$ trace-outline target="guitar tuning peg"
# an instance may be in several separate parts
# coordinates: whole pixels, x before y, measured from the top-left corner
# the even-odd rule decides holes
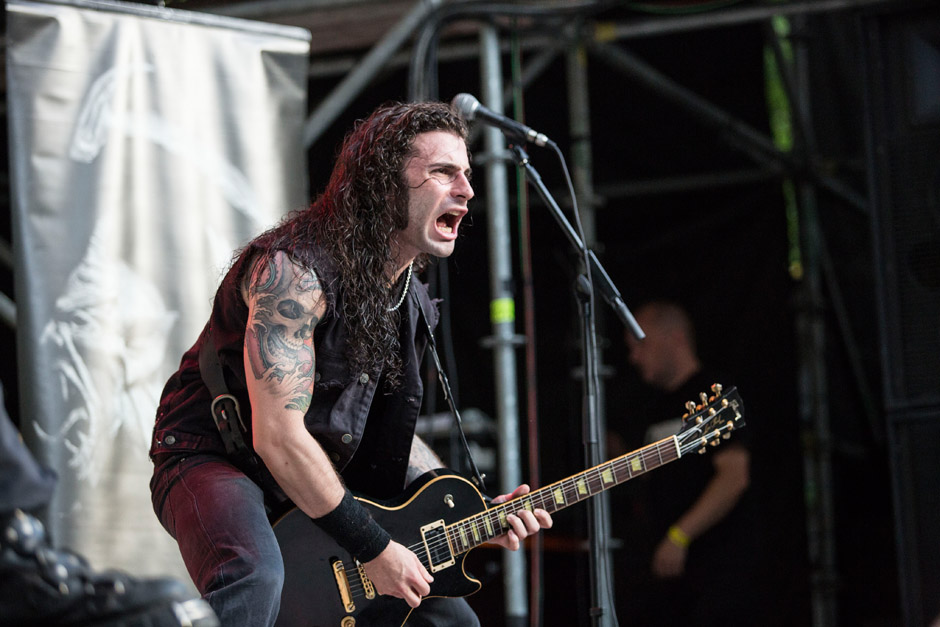
[[[695,413],[696,409],[696,404],[692,401],[688,401],[685,406],[689,414]]]
[[[709,443],[712,447],[717,446],[720,444],[720,441],[716,439],[709,441]]]
[[[723,389],[723,386],[719,383],[714,383],[711,387],[711,389],[716,396],[720,396]]]
[[[724,432],[721,437],[726,440],[730,439],[731,435],[731,433],[729,432]]]
[[[708,404],[708,396],[705,392],[701,392],[699,396],[703,406]]]
[[[706,449],[703,445],[703,447],[698,449],[697,452],[699,454],[704,454],[706,453]]]

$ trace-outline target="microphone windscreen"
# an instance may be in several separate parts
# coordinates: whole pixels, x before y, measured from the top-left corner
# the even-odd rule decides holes
[[[461,93],[452,98],[451,107],[457,111],[459,115],[467,121],[471,121],[475,118],[475,113],[480,103],[475,97],[470,94],[465,93]]]

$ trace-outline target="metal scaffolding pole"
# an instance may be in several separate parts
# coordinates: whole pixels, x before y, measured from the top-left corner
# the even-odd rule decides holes
[[[806,506],[808,546],[811,572],[811,606],[813,627],[835,627],[838,623],[836,591],[837,582],[832,465],[832,437],[830,423],[826,341],[827,331],[825,319],[823,283],[824,238],[818,216],[816,187],[809,181],[803,179],[799,182],[800,236],[803,248],[804,277],[799,296],[796,327],[799,350],[799,379],[800,412],[804,436],[804,497]],[[815,151],[815,136],[810,119],[811,105],[808,52],[805,46],[797,45],[794,50],[795,64],[795,120],[802,123],[796,137],[804,142],[802,152],[805,159]],[[798,16],[792,21],[803,29],[807,27],[805,17]],[[802,41],[798,36],[793,41]]]
[[[570,48],[566,56],[566,68],[572,160],[572,176],[586,246],[593,248],[596,243],[595,199],[593,185],[593,170],[587,64],[587,55],[583,46],[577,45]],[[593,625],[604,627],[615,624],[612,593],[613,587],[610,539],[609,493],[603,492],[589,504],[589,521],[591,528],[590,574],[591,578],[591,617]],[[596,399],[593,414],[597,421],[596,432],[597,442],[584,442],[587,468],[601,464],[605,444],[604,389],[602,376],[598,376]],[[598,329],[603,328],[601,312],[594,309]],[[593,356],[582,355],[582,361]],[[588,372],[587,368],[581,368],[581,373]],[[585,434],[594,431],[586,428]]]
[[[815,191],[807,182],[799,184],[800,225],[804,264],[804,277],[797,304],[796,328],[799,358],[798,375],[801,419],[803,434],[804,497],[806,508],[807,541],[811,570],[812,627],[833,627],[838,624],[836,599],[837,577],[835,558],[834,515],[832,476],[832,445],[826,365],[826,324],[824,318],[824,298],[822,290],[822,235],[818,221]]]
[[[488,126],[484,132],[487,218],[491,298],[490,309],[492,336],[487,340],[493,352],[499,443],[500,492],[507,493],[521,484],[521,445],[519,431],[519,412],[515,347],[519,340],[514,331],[514,302],[512,290],[512,258],[510,240],[509,205],[505,139],[498,129]],[[515,552],[505,551],[503,555],[506,627],[522,627],[527,623],[528,606],[525,581],[525,552],[521,549]],[[482,97],[485,106],[499,113],[503,113],[502,76],[498,35],[495,27],[483,26],[480,33]]]
[[[332,90],[305,122],[303,134],[304,144],[308,149],[375,77],[402,45],[407,42],[431,12],[441,4],[442,0],[421,0],[377,43],[354,69],[346,75],[337,87]]]

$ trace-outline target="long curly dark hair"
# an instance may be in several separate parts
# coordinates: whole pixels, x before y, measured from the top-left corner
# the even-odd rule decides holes
[[[335,265],[340,280],[339,291],[325,286],[334,314],[344,317],[347,328],[351,374],[366,372],[377,375],[384,367],[388,385],[393,388],[400,384],[402,366],[398,339],[400,318],[398,311],[389,311],[400,295],[399,290],[389,290],[386,272],[393,262],[391,240],[394,232],[407,227],[409,189],[404,179],[404,168],[408,158],[414,154],[414,140],[420,134],[433,131],[447,131],[467,140],[467,125],[448,104],[433,102],[417,103],[389,103],[380,107],[367,118],[358,122],[344,140],[326,188],[308,209],[292,214],[279,226],[254,242],[267,250],[285,249],[301,263],[312,266],[315,260],[310,257],[310,242],[326,252]],[[415,260],[415,272],[424,269],[428,262],[426,254]]]

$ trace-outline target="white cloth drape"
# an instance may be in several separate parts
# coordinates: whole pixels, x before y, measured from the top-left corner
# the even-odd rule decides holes
[[[237,247],[306,201],[306,170],[302,133],[306,104],[309,33],[303,30],[136,4],[79,1],[40,3],[15,1],[7,3],[7,64],[22,433],[39,458],[61,477],[48,517],[55,541],[87,555],[96,567],[118,567],[136,574],[185,575],[176,547],[152,513],[148,485],[152,467],[147,454],[159,391],[205,322],[216,285]]]

